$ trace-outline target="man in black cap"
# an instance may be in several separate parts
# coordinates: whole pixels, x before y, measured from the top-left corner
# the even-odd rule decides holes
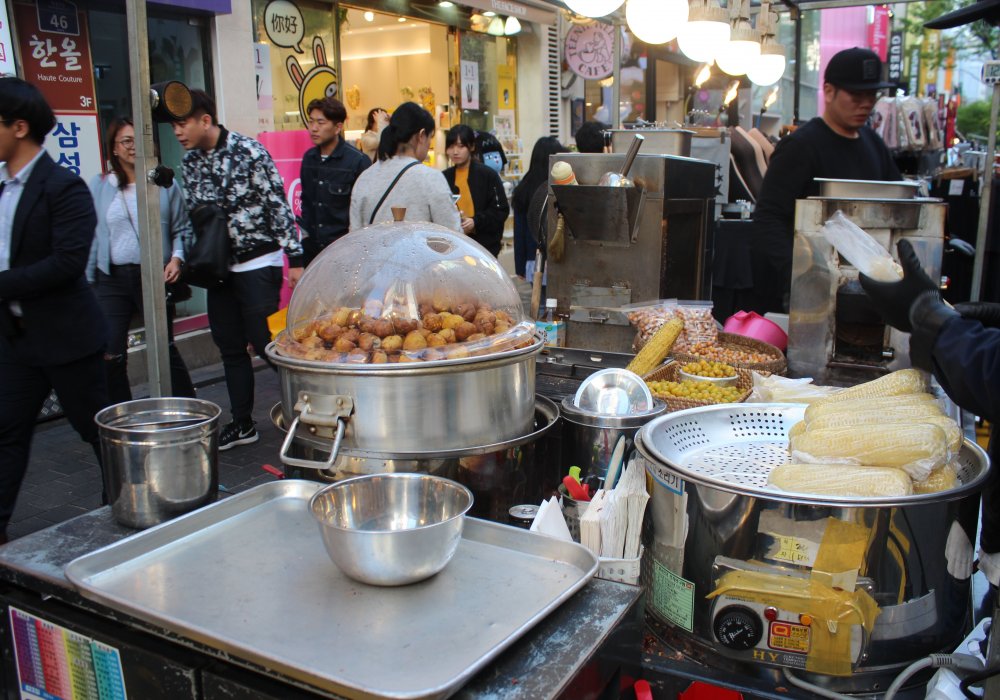
[[[902,178],[884,142],[866,123],[877,99],[879,90],[897,87],[882,79],[882,64],[875,52],[860,48],[851,48],[835,54],[827,65],[823,90],[825,109],[822,116],[813,119],[779,142],[771,158],[756,205],[754,216],[754,243],[751,263],[754,281],[753,298],[743,298],[743,305],[759,313],[787,311],[792,269],[793,227],[796,200],[819,194],[816,178],[894,181]]]

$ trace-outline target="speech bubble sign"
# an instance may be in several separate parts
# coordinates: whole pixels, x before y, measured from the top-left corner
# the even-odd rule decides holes
[[[304,37],[305,32],[303,18],[300,10],[295,3],[288,0],[271,0],[266,7],[264,13],[264,24],[266,33],[269,39],[274,45],[285,48],[290,48],[299,53],[305,53],[300,45]]]

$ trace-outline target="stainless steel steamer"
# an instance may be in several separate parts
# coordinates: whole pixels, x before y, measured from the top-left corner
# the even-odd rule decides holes
[[[960,486],[948,492],[888,499],[817,497],[781,492],[766,485],[770,468],[787,461],[787,431],[803,416],[803,404],[742,404],[701,408],[665,415],[644,426],[635,440],[654,482],[651,504],[654,538],[644,569],[649,610],[655,631],[687,654],[742,673],[772,677],[776,668],[789,667],[838,692],[873,692],[881,690],[907,664],[930,653],[951,650],[964,636],[969,605],[969,582],[950,575],[946,546],[977,530],[978,494],[991,468],[985,452],[967,439],[958,458]],[[851,623],[850,607],[869,598],[877,607],[871,627]],[[831,605],[839,605],[840,618],[830,620]]]

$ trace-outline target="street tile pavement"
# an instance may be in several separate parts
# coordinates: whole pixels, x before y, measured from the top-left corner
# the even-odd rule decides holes
[[[101,507],[102,482],[97,460],[90,446],[82,441],[64,417],[39,424],[35,432],[29,465],[8,530],[10,539],[21,537]],[[258,361],[255,374],[256,382],[254,417],[261,439],[256,443],[236,447],[219,453],[219,474],[220,490],[229,493],[238,493],[276,478],[261,468],[266,463],[281,469],[279,457],[282,435],[270,422],[269,412],[272,406],[281,400],[277,373]],[[217,403],[223,410],[221,422],[230,422],[229,404],[221,364],[192,372],[198,397]],[[134,387],[133,394],[137,399],[147,395],[146,387]]]

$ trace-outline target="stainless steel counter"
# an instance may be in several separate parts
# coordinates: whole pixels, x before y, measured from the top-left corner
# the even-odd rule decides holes
[[[506,699],[525,698],[584,697],[598,694],[624,665],[638,670],[642,630],[640,588],[594,579],[474,677],[453,697]],[[220,664],[243,671],[243,676],[264,677],[269,683],[306,693],[300,697],[335,697],[286,677],[272,669],[239,660],[218,649],[134,618],[81,597],[62,573],[67,562],[134,533],[115,523],[107,506],[0,547],[0,581],[6,601],[26,601],[44,618],[47,606],[64,613],[83,613],[84,619],[120,631],[123,639],[134,639],[136,631],[153,637],[149,644],[193,656],[192,666],[195,674]],[[130,688],[129,658],[122,656],[126,689]],[[17,682],[16,673],[12,676],[8,652],[7,685]],[[194,698],[209,697],[199,693],[207,684],[196,681]],[[290,583],[288,595],[294,595],[294,588]],[[365,630],[357,630],[359,639]]]

